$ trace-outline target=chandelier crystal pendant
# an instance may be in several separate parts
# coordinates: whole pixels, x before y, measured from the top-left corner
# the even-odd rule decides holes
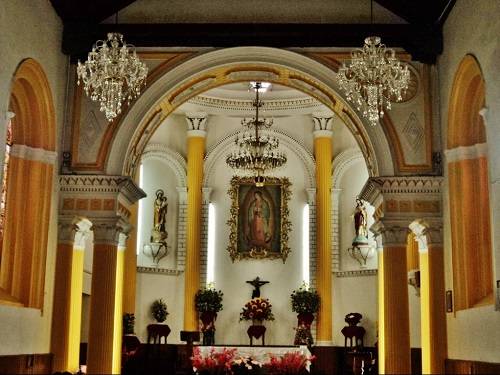
[[[125,100],[129,105],[131,100],[140,95],[141,89],[144,85],[148,71],[146,65],[138,58],[134,46],[126,44],[121,33],[107,33],[107,41],[101,40],[97,41],[88,55],[88,59],[82,64],[79,60],[77,68],[78,85],[83,82],[85,93],[94,101],[100,101],[100,111],[104,113],[109,122],[122,112],[122,104]]]
[[[391,101],[401,101],[404,94],[410,83],[410,72],[407,65],[398,60],[394,50],[386,48],[381,42],[381,37],[371,36],[365,39],[363,48],[351,51],[351,63],[347,66],[343,64],[338,73],[339,86],[346,94],[346,99],[355,105],[358,111],[362,112],[363,116],[368,119],[371,125],[375,126],[384,115],[384,111],[391,109]]]
[[[233,152],[226,157],[226,163],[232,168],[254,176],[256,187],[263,187],[265,180],[265,174],[269,171],[281,167],[286,163],[287,159],[286,155],[279,150],[279,140],[275,137],[264,132],[264,129],[269,129],[273,123],[272,119],[259,119],[259,109],[263,106],[263,102],[259,98],[259,92],[262,88],[262,82],[256,82],[251,84],[252,89],[256,91],[256,97],[252,104],[255,108],[255,117],[251,119],[242,119],[241,124],[247,129],[241,135],[237,135],[235,139],[237,150]]]

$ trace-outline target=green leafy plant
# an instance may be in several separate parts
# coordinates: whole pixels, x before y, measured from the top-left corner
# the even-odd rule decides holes
[[[299,314],[304,313],[315,313],[319,311],[320,301],[320,297],[317,291],[310,289],[309,290],[305,284],[298,289],[292,292],[291,297],[292,311]]]
[[[153,302],[153,303],[151,307],[151,313],[154,319],[159,323],[161,323],[165,321],[167,317],[168,313],[167,309],[167,305],[162,299],[158,299]]]
[[[135,319],[135,315],[132,313],[125,313],[123,316],[123,334],[134,334]]]
[[[195,304],[197,312],[213,312],[217,313],[223,309],[222,301],[223,297],[223,292],[214,288],[209,287],[207,288],[198,290],[195,296]]]

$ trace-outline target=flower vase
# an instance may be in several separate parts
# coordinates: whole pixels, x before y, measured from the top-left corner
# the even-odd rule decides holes
[[[201,330],[203,334],[203,345],[215,345],[215,321],[218,313],[211,311],[205,311],[201,313],[200,318],[202,325]]]
[[[313,313],[300,313],[297,315],[298,323],[296,330],[296,333],[294,341],[294,345],[307,345],[309,346],[313,344],[313,340],[311,332],[311,326],[314,319]]]

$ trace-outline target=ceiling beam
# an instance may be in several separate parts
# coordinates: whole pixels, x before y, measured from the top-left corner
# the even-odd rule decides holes
[[[423,27],[407,24],[287,24],[283,23],[265,24],[184,23],[154,24],[98,24],[67,23],[64,27],[62,51],[74,58],[84,59],[97,39],[105,39],[108,32],[121,32],[127,42],[139,47],[215,47],[221,48],[241,46],[264,46],[281,48],[308,47],[362,47],[365,36],[376,35],[381,37],[384,44],[393,48],[401,47],[411,54],[414,60],[434,64],[443,47],[441,28]]]
[[[69,22],[76,22],[84,20],[88,23],[99,23],[111,16],[115,15],[122,9],[136,1],[137,0],[85,0],[81,1],[71,0],[50,0],[51,3],[56,12],[65,24]]]
[[[429,25],[442,26],[454,5],[457,0],[422,0],[418,1],[406,0],[374,0],[380,5],[410,23],[416,25]]]

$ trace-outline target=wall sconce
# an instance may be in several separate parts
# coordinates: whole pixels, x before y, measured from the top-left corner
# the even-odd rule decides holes
[[[408,272],[408,284],[414,287],[416,292],[416,296],[420,296],[420,271],[418,270],[412,270]]]
[[[347,249],[349,255],[360,263],[361,268],[366,268],[366,263],[368,259],[372,258],[375,253],[375,248],[372,246],[368,244],[354,244],[353,242],[353,246]]]
[[[158,268],[159,263],[162,259],[168,255],[169,249],[169,245],[165,242],[151,242],[143,245],[143,253],[147,256],[153,260],[154,266]]]

